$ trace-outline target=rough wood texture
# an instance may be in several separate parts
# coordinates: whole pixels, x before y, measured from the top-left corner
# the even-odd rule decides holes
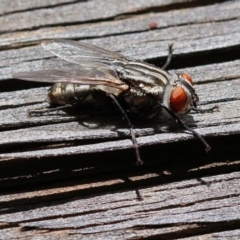
[[[0,192],[0,231],[1,239],[137,239],[141,238],[160,239],[227,239],[240,239],[240,153],[239,149],[240,127],[240,1],[161,0],[149,1],[138,0],[134,1],[103,0],[81,1],[56,0],[52,1],[12,1],[2,0],[0,4],[0,131]],[[167,45],[174,42],[174,57],[169,71],[188,71],[194,78],[200,99],[200,107],[204,109],[218,104],[219,110],[212,113],[190,113],[183,118],[189,126],[193,127],[206,138],[213,150],[207,154],[200,142],[190,134],[176,127],[172,120],[159,118],[151,122],[133,120],[145,165],[139,167],[135,166],[135,157],[127,127],[116,111],[112,113],[104,109],[85,109],[54,112],[29,118],[27,114],[28,110],[49,106],[45,100],[48,87],[40,84],[13,80],[10,75],[15,72],[50,68],[63,63],[41,48],[38,44],[42,39],[67,38],[84,41],[148,61],[159,66],[163,64],[167,54]]]

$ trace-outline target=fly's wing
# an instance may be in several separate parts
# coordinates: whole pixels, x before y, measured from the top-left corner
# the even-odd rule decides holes
[[[54,40],[46,41],[42,43],[43,48],[44,48],[49,51],[53,54],[60,58],[65,60],[66,61],[77,64],[82,64],[88,62],[97,62],[105,64],[112,64],[110,63],[117,60],[123,62],[127,62],[129,58],[127,58],[122,55],[118,53],[103,49],[96,46],[81,42],[77,42],[69,40],[62,40],[58,39],[60,40]]]
[[[85,65],[60,69],[43,70],[39,71],[29,72],[20,72],[12,75],[12,77],[17,79],[29,81],[43,82],[56,83],[69,83],[74,84],[95,85],[99,85],[116,88],[117,89],[124,90],[128,89],[128,85],[121,81],[116,73],[110,66],[98,65],[94,66],[93,62],[91,65]]]

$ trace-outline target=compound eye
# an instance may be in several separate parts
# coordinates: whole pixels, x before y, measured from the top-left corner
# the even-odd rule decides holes
[[[184,111],[185,107],[186,109],[187,101],[187,96],[186,92],[183,87],[179,86],[175,88],[174,89],[171,94],[170,99],[170,105],[172,109],[176,112],[179,112]]]
[[[185,73],[181,73],[180,76],[182,78],[189,82],[192,86],[193,84],[193,80],[191,76],[189,74]]]

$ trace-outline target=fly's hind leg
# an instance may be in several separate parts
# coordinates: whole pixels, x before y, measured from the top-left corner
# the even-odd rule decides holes
[[[67,105],[53,107],[43,108],[31,110],[28,111],[28,115],[29,117],[33,117],[35,115],[40,115],[51,112],[60,110],[72,107],[73,106],[69,104],[65,104]]]
[[[134,134],[134,129],[132,124],[126,113],[121,106],[114,95],[113,94],[109,94],[109,98],[110,96],[111,98],[112,99],[114,103],[120,111],[128,123],[128,125],[130,129],[131,136],[133,144],[135,151],[135,155],[136,153],[137,160],[136,164],[138,165],[142,165],[143,163],[143,162],[140,157],[140,155],[138,143],[136,139],[135,132]]]

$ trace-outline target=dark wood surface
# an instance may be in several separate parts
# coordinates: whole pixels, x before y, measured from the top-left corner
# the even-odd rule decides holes
[[[240,1],[161,0],[149,1],[138,0],[134,1],[102,0],[82,1],[54,0],[12,1],[2,0],[0,4],[0,176],[0,239],[113,239],[137,239],[141,238],[156,239],[239,239],[240,231],[240,66]],[[61,62],[43,49],[39,44],[44,39],[65,38],[83,41],[147,61],[158,66],[162,66],[167,56],[169,44],[174,43],[174,55],[169,71],[187,71],[193,76],[200,99],[199,108],[208,108],[217,105],[219,110],[209,113],[191,113],[183,117],[184,121],[204,136],[213,149],[210,153],[206,153],[200,141],[187,132],[180,129],[171,120],[159,118],[150,122],[137,121],[133,119],[144,165],[136,167],[134,151],[125,122],[117,112],[111,112],[100,109],[85,109],[53,112],[39,116],[28,117],[28,110],[47,107],[46,97],[49,86],[12,79],[11,74],[18,72],[52,68]]]

